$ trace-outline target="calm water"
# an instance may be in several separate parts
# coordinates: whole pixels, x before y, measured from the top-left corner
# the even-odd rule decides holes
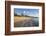
[[[34,26],[39,26],[39,18],[33,18],[33,20],[34,22],[33,21]]]

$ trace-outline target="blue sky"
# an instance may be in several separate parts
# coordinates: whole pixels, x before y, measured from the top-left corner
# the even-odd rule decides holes
[[[24,15],[25,15],[37,17],[39,17],[39,9],[30,9],[18,8],[14,8],[14,13],[18,13],[16,14],[21,15],[22,12]]]

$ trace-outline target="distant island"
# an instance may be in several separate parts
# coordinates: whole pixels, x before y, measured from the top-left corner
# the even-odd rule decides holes
[[[33,19],[33,17],[37,18],[39,17],[32,16],[24,15],[23,13],[20,15],[16,13],[13,15],[16,16],[23,17],[21,16],[26,17],[32,17]]]

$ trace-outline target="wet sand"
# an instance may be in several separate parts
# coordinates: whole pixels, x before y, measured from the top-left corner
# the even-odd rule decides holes
[[[27,27],[36,26],[34,25],[39,23],[33,19],[35,18],[27,17],[21,17],[15,16],[14,19],[14,27]]]

